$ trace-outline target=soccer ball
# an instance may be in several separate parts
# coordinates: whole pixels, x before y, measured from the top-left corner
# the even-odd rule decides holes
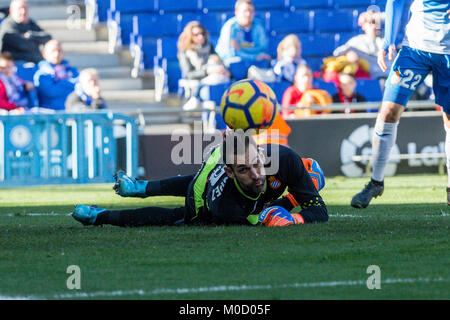
[[[268,85],[261,81],[257,80],[245,79],[233,83],[224,93],[221,100],[221,114],[226,124],[231,128],[235,130],[240,129],[244,130],[251,129],[264,129],[269,127],[273,122],[278,111],[278,105],[275,93]]]

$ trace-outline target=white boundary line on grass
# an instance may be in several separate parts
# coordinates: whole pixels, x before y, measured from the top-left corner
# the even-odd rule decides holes
[[[194,293],[204,293],[242,291],[258,291],[262,290],[308,288],[347,286],[365,286],[367,280],[355,280],[351,281],[340,281],[322,282],[300,283],[296,283],[276,285],[226,285],[206,287],[188,288],[162,288],[151,290],[126,290],[87,292],[66,293],[62,294],[55,294],[51,296],[30,296],[26,297],[16,296],[0,296],[0,299],[12,299],[16,300],[23,299],[39,300],[46,299],[82,299],[104,297],[121,297],[133,295],[146,296],[156,296],[166,294],[180,295]],[[411,283],[449,282],[450,279],[440,278],[406,278],[404,279],[389,279],[381,280],[381,286],[388,284]]]

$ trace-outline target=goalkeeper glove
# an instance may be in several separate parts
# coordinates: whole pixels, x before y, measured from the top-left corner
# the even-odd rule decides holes
[[[287,226],[295,224],[302,224],[304,223],[303,219],[300,214],[292,214],[282,207],[278,206],[273,206],[265,209],[259,214],[258,221],[269,227],[276,226]]]
[[[148,181],[142,180],[137,180],[134,178],[127,176],[124,171],[119,171],[114,175],[115,183],[113,188],[117,194],[123,197],[139,197],[144,198],[148,197],[146,190]]]

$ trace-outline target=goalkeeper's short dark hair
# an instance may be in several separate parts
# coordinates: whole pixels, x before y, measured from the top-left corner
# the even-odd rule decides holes
[[[255,141],[251,135],[245,133],[241,130],[237,131],[229,131],[224,133],[222,147],[222,161],[228,166],[235,164],[234,161],[236,155],[241,154],[248,152],[250,146],[254,146],[257,150],[258,147]]]

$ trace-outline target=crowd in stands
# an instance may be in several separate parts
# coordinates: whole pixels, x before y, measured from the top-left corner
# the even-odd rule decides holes
[[[0,110],[16,113],[23,113],[28,111],[51,112],[60,110],[79,111],[102,109],[106,107],[104,99],[102,98],[98,82],[98,75],[95,69],[85,69],[80,72],[64,58],[64,53],[60,43],[39,27],[29,16],[29,9],[27,0],[12,0],[9,9],[9,15],[0,23],[0,45],[1,49],[0,62]],[[32,81],[24,81],[17,73],[17,69],[25,65],[34,66],[35,70]]]
[[[183,79],[178,83],[185,91],[186,102],[182,108],[189,110],[200,108],[209,98],[208,87],[246,78],[253,78],[270,83],[281,82],[290,84],[282,95],[278,97],[283,108],[283,117],[304,117],[319,113],[331,113],[327,109],[319,111],[310,109],[311,105],[327,105],[333,103],[349,103],[366,101],[365,93],[357,91],[356,80],[361,79],[379,79],[381,89],[388,74],[377,67],[377,53],[382,44],[381,34],[382,14],[374,11],[362,12],[358,18],[358,25],[364,33],[355,36],[335,49],[332,56],[324,57],[321,71],[313,72],[307,61],[302,56],[302,43],[296,34],[287,34],[278,44],[275,58],[268,54],[269,40],[267,28],[261,20],[255,17],[255,4],[250,0],[237,0],[234,7],[234,15],[223,24],[215,47],[210,39],[208,30],[198,21],[192,21],[186,24],[177,41],[177,56]],[[107,106],[102,98],[98,82],[98,74],[95,69],[79,71],[64,59],[64,53],[59,42],[51,38],[50,34],[40,28],[36,22],[29,17],[28,3],[24,0],[12,0],[9,10],[9,15],[0,23],[0,45],[2,54],[0,58],[0,109],[21,111],[38,107],[41,110],[68,110],[73,111],[102,109]],[[29,63],[36,65],[33,83],[22,80],[14,69]],[[315,78],[334,84],[337,94],[330,93],[313,85]],[[347,107],[343,112],[355,112]],[[291,106],[298,106],[299,110],[292,110]],[[285,23],[296,23],[290,20]]]
[[[327,105],[333,103],[350,103],[367,101],[363,93],[356,91],[356,80],[361,79],[378,79],[382,89],[388,73],[381,70],[377,63],[377,54],[382,45],[381,31],[382,19],[382,13],[369,10],[360,14],[358,18],[358,25],[364,33],[352,37],[345,43],[335,49],[332,56],[324,57],[321,72],[313,72],[306,61],[302,57],[302,43],[296,34],[290,34],[284,37],[278,44],[276,57],[272,58],[268,53],[268,38],[264,24],[255,15],[255,6],[251,0],[237,0],[235,5],[234,16],[227,20],[221,29],[215,50],[207,40],[208,31],[197,21],[188,24],[187,29],[194,25],[204,35],[205,45],[205,56],[197,68],[193,68],[193,62],[186,63],[187,56],[186,51],[179,45],[179,52],[178,56],[183,77],[187,79],[192,79],[192,70],[196,69],[195,78],[201,82],[207,75],[205,70],[208,56],[217,54],[221,61],[222,71],[224,66],[228,70],[232,81],[248,78],[253,78],[270,83],[284,81],[291,83],[281,97],[282,113],[284,117],[303,117],[320,113],[330,113],[331,110],[315,111],[307,107],[314,105]],[[334,84],[338,92],[331,96],[328,92],[313,86],[313,79],[320,79]],[[185,109],[192,109],[200,106],[200,102],[206,98],[199,95],[199,90],[194,90],[190,100],[185,105]],[[348,113],[356,111],[345,108],[342,112]],[[186,32],[186,28],[180,38],[180,43]],[[292,110],[292,106],[298,106],[299,110]],[[197,54],[190,54],[198,59],[198,48]],[[228,76],[223,82],[229,81]],[[368,108],[367,112],[373,112]]]

